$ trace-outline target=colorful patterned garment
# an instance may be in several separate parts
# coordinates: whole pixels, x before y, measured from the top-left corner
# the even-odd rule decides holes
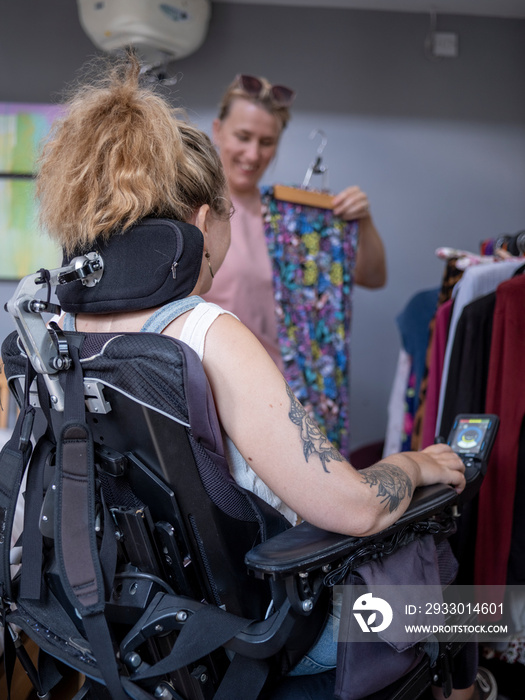
[[[295,394],[328,437],[345,457],[349,458],[349,345],[353,278],[358,234],[358,222],[346,222],[334,217],[331,210],[299,205],[274,199],[272,188],[264,188],[262,194],[264,229],[272,266],[279,340],[284,364],[284,376]]]

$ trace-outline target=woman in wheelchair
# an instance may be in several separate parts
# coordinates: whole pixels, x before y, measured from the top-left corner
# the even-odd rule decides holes
[[[149,275],[148,250],[129,235],[143,219],[169,219],[193,225],[184,229],[191,236],[195,226],[202,235],[200,246],[187,247],[193,256],[183,256],[173,268],[173,279],[191,280],[191,286],[152,308],[132,303],[110,312],[67,314],[60,321],[66,329],[97,333],[151,330],[183,340],[200,354],[227,442],[231,474],[239,484],[262,497],[295,524],[299,518],[327,530],[361,537],[387,528],[404,513],[417,486],[437,483],[450,484],[459,492],[465,487],[464,464],[448,445],[436,444],[422,451],[395,454],[361,471],[354,469],[328,441],[284,381],[283,377],[259,341],[236,317],[199,298],[209,290],[229,247],[231,206],[219,157],[206,134],[186,122],[151,86],[140,85],[140,67],[135,57],[112,66],[101,80],[78,89],[69,102],[66,115],[57,120],[41,155],[37,185],[42,225],[62,247],[67,258],[104,246],[109,249],[115,240],[124,245],[128,234],[132,254],[144,259],[144,276]],[[462,700],[489,695],[477,695],[476,666],[451,697]],[[105,268],[103,282],[111,286],[111,269]],[[143,280],[129,280],[129,285],[143,286]]]

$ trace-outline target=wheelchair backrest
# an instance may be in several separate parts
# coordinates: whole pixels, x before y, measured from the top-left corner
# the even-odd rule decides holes
[[[85,391],[86,419],[93,435],[97,476],[127,555],[138,568],[165,578],[176,592],[195,596],[239,614],[260,617],[269,604],[267,587],[245,573],[244,554],[253,546],[287,527],[286,521],[258,498],[238,487],[230,475],[224,454],[222,438],[210,390],[200,360],[185,344],[165,336],[138,333],[117,335],[64,333],[68,344],[79,344]],[[26,359],[18,344],[17,334],[13,333],[4,342],[2,352],[9,384],[22,405]],[[46,431],[46,419],[39,403],[50,398],[31,391],[32,400],[37,406],[35,440]],[[53,512],[44,495],[40,528],[52,536]],[[60,433],[65,414],[51,410],[51,428],[55,437]],[[45,492],[54,481],[51,466],[46,476]],[[145,509],[139,520],[126,511]]]

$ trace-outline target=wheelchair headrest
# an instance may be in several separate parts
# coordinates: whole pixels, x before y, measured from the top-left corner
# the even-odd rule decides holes
[[[147,218],[121,234],[114,234],[106,241],[97,242],[94,247],[102,257],[104,265],[104,274],[98,283],[90,287],[84,286],[80,280],[67,284],[57,286],[56,294],[63,310],[70,313],[108,313],[152,308],[188,296],[195,286],[200,272],[204,242],[202,232],[194,225],[168,219]],[[67,265],[76,254],[63,258],[63,265]]]

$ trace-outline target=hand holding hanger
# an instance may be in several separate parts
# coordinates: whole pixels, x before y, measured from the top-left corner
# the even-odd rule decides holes
[[[325,189],[327,182],[327,167],[323,165],[321,155],[327,143],[326,137],[322,131],[316,130],[310,134],[310,139],[320,133],[322,141],[317,151],[316,158],[310,165],[300,188],[274,184],[273,193],[275,199],[301,205],[334,210],[334,215],[346,221],[359,221],[359,242],[354,270],[354,283],[368,288],[381,288],[386,282],[386,263],[384,246],[380,235],[370,215],[370,204],[367,195],[357,186],[349,186],[334,196],[327,192],[309,189],[312,175],[322,175]]]
[[[370,204],[367,195],[357,186],[350,186],[345,189],[335,196],[332,202],[334,214],[345,220],[351,220],[362,219],[370,216]]]
[[[276,199],[287,201],[308,206],[332,209],[335,215],[346,221],[359,220],[370,216],[370,205],[367,195],[357,186],[349,186],[334,196],[327,191],[327,166],[322,163],[322,154],[327,143],[327,138],[322,130],[317,129],[311,132],[310,139],[320,134],[322,140],[317,150],[316,157],[309,166],[300,188],[281,185],[274,185],[274,195]],[[313,175],[322,175],[323,181],[321,190],[311,190],[311,179]]]

